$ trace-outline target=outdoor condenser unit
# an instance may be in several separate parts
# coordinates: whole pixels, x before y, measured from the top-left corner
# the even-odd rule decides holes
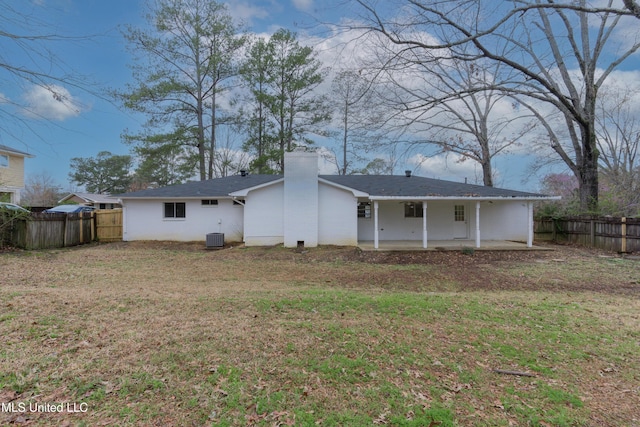
[[[208,233],[206,236],[206,247],[209,248],[219,248],[224,247],[224,233]]]

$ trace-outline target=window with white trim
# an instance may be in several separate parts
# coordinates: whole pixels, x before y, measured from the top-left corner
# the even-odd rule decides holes
[[[371,218],[371,202],[359,202],[358,205],[358,209],[357,214],[358,212],[358,218]]]
[[[186,218],[186,204],[183,202],[169,202],[164,204],[164,218]]]
[[[9,167],[9,156],[7,155],[0,154],[0,167]]]
[[[218,204],[218,200],[216,199],[202,199],[201,201],[201,205],[204,206],[217,206]]]

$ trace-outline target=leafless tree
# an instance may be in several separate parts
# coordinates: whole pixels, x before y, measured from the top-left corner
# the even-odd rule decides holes
[[[428,63],[426,67],[418,67],[411,75],[412,84],[398,83],[396,93],[403,92],[397,98],[404,98],[403,104],[408,112],[405,116],[416,135],[427,135],[424,137],[418,136],[412,144],[415,149],[427,144],[438,146],[443,153],[456,153],[461,161],[471,160],[476,162],[481,166],[483,183],[487,186],[493,186],[493,161],[495,157],[507,153],[520,144],[520,138],[534,127],[530,113],[501,90],[500,80],[513,77],[507,73],[503,75],[502,64],[480,60],[470,62],[452,58],[444,59]]]
[[[609,0],[605,7],[590,9],[586,0],[556,2],[537,0],[516,0],[509,2],[478,0],[453,1],[401,0],[381,3],[370,0],[355,0],[361,11],[361,25],[352,27],[365,28],[397,46],[395,57],[419,65],[432,64],[450,58],[476,62],[480,57],[498,63],[516,73],[517,78],[503,83],[501,89],[508,93],[531,100],[529,105],[555,109],[562,115],[567,131],[567,140],[557,140],[550,135],[550,146],[578,178],[581,207],[585,210],[596,210],[598,200],[598,155],[595,126],[595,107],[599,89],[615,69],[640,48],[640,40],[637,30],[620,35],[621,21],[630,14],[628,10],[613,7],[613,0]]]
[[[335,156],[339,174],[346,175],[352,167],[353,159],[359,159],[358,150],[359,146],[363,144],[370,144],[377,140],[376,132],[378,128],[377,123],[380,116],[373,96],[374,92],[369,81],[364,78],[360,72],[353,70],[345,70],[338,72],[332,83],[332,97],[336,113],[334,117],[340,123],[336,125],[339,129],[336,133],[340,143],[341,156]]]
[[[51,206],[55,206],[62,195],[62,190],[49,173],[45,172],[42,172],[38,174],[30,176],[27,180],[24,191],[21,198],[21,204],[28,206],[36,206],[40,207]]]
[[[620,88],[607,88],[606,95],[600,99],[597,105],[598,147],[600,154],[601,175],[609,194],[609,201],[617,206],[610,206],[618,210],[615,214],[630,215],[640,213],[640,120],[637,113],[640,108],[640,89],[632,90],[626,87]]]

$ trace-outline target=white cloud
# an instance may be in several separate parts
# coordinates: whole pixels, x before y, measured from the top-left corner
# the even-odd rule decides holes
[[[313,0],[292,0],[292,2],[295,8],[302,11],[310,11],[313,5]]]
[[[80,104],[78,99],[74,98],[66,88],[56,85],[48,86],[33,86],[24,96],[26,106],[22,109],[23,114],[29,117],[49,120],[62,121],[80,115],[86,108]]]
[[[251,24],[254,19],[264,19],[269,16],[269,12],[265,8],[251,4],[250,2],[238,1],[229,1],[227,5],[229,13],[234,19],[238,20],[247,24]]]

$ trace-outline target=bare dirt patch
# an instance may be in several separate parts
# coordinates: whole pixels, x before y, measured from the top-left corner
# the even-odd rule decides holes
[[[615,253],[569,245],[544,245],[546,251],[476,251],[468,255],[460,251],[409,251],[367,252],[351,247],[325,247],[302,250],[285,249],[280,246],[261,248],[228,247],[221,250],[205,250],[200,242],[138,242],[134,243],[122,243],[123,247],[137,247],[165,251],[175,250],[207,253],[212,259],[225,260],[243,260],[250,264],[254,262],[291,261],[293,266],[326,263],[349,266],[335,276],[325,278],[327,283],[336,282],[345,286],[363,285],[359,264],[367,265],[398,266],[390,271],[380,271],[367,282],[366,286],[371,287],[389,285],[419,291],[433,287],[442,290],[444,285],[454,287],[449,289],[474,291],[491,290],[542,290],[563,292],[572,291],[586,291],[635,296],[640,295],[640,262],[621,264],[625,257]],[[425,277],[419,266],[431,266],[431,275]],[[308,273],[312,275],[315,269],[311,269]]]

